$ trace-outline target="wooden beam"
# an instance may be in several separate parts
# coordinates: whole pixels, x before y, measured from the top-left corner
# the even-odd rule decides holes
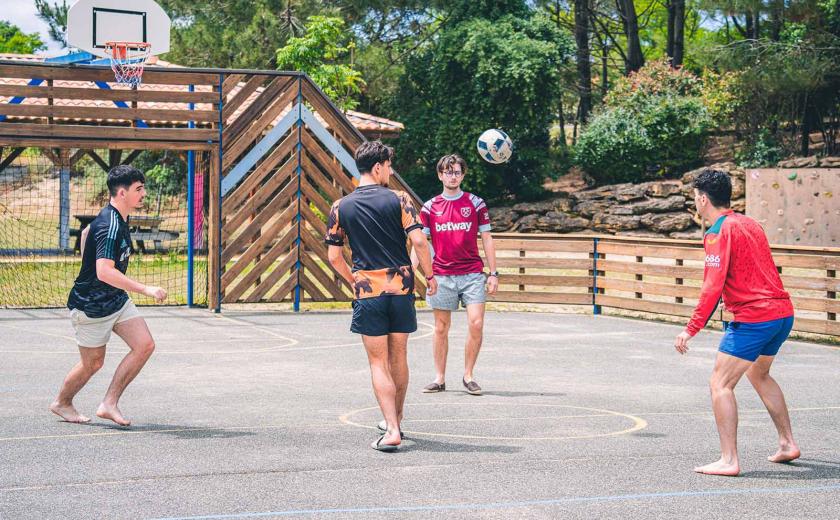
[[[64,67],[52,65],[13,64],[0,64],[0,77],[11,78],[81,81],[104,82],[115,83],[114,74],[110,67],[104,66],[100,68],[88,67]],[[196,73],[189,72],[185,69],[175,69],[171,71],[147,69],[143,72],[144,88],[153,85],[216,85],[218,81],[218,73],[210,73],[206,72]]]
[[[122,108],[117,107],[50,105],[14,104],[0,104],[0,114],[18,118],[41,117],[75,120],[96,120],[107,121],[112,124],[117,121],[133,121],[139,119],[145,121],[184,122],[188,121],[205,122],[218,122],[218,110],[159,109],[130,107]],[[137,104],[136,100],[130,103]]]
[[[109,140],[101,138],[71,138],[67,139],[60,137],[23,137],[15,135],[0,135],[0,146],[52,148],[62,148],[111,149],[162,150],[214,151],[213,155],[218,156],[217,142],[168,141],[164,140],[134,140],[130,139],[120,140]]]
[[[61,147],[79,147],[74,139],[100,139],[104,141],[135,140],[212,143],[218,139],[218,132],[212,129],[194,129],[134,128],[114,126],[63,125],[52,125],[28,123],[5,123],[0,123],[0,144],[7,138],[15,138],[26,137],[34,139],[60,139],[71,140]],[[117,148],[127,148],[125,145]]]
[[[85,150],[86,154],[104,171],[107,173],[110,169],[109,164],[105,160],[100,157],[96,151],[92,149],[87,149],[89,150]]]
[[[0,164],[0,171],[4,170],[7,167],[26,149],[23,147],[19,147],[13,149]]]
[[[170,90],[125,89],[121,88],[103,89],[95,86],[87,87],[59,87],[0,84],[0,96],[11,97],[64,99],[79,100],[96,100],[134,102],[193,103],[197,105],[209,105],[213,106],[218,103],[218,94],[207,90],[203,91],[188,92],[186,85],[183,90],[174,91]]]
[[[132,150],[126,158],[122,160],[121,164],[130,164],[144,151],[142,150]]]

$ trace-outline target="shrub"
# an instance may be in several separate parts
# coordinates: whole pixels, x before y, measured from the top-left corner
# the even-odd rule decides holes
[[[582,132],[575,150],[576,163],[600,184],[615,182],[636,182],[663,175],[682,172],[700,163],[711,119],[701,97],[703,81],[687,71],[673,70],[663,62],[653,62],[638,72],[621,79],[607,97],[604,108],[594,116]]]

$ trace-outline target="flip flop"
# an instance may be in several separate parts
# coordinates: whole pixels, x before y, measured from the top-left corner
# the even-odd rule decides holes
[[[384,433],[387,432],[387,424],[385,420],[384,419],[377,424],[377,428],[380,432]],[[404,432],[400,429],[400,434],[401,440],[405,438]]]
[[[382,442],[385,436],[383,434],[379,439],[372,443],[371,444],[371,448],[378,451],[391,453],[396,451],[400,448],[400,444],[396,445],[384,444]]]

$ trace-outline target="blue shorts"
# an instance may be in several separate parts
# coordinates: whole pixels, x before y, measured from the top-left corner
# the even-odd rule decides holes
[[[724,335],[719,346],[719,351],[745,360],[753,362],[760,356],[776,356],[782,344],[787,338],[793,326],[794,320],[793,316],[774,320],[754,323],[733,322],[727,323]]]
[[[417,330],[416,312],[414,303],[416,297],[412,294],[406,295],[387,295],[354,300],[352,304],[353,313],[351,327],[351,332],[369,336],[382,336],[392,333],[411,333]]]

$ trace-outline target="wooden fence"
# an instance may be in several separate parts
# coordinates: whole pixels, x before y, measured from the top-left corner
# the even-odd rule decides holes
[[[697,301],[703,276],[704,250],[698,241],[598,236],[496,234],[495,238],[499,269],[501,273],[500,290],[491,300],[499,302],[548,303],[591,305],[597,314],[605,307],[662,315],[690,317]],[[795,331],[840,336],[840,322],[836,319],[840,309],[840,280],[836,277],[840,264],[840,248],[827,248],[792,246],[772,246],[773,255],[786,288],[791,294],[796,313]],[[732,316],[718,308],[715,320],[732,320]]]

